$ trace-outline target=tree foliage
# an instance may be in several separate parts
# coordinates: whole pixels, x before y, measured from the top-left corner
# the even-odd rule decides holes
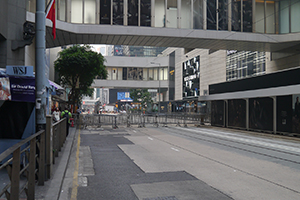
[[[105,59],[101,54],[96,52],[92,50],[90,46],[86,45],[82,46],[78,45],[75,45],[71,47],[63,50],[59,54],[59,58],[54,62],[56,73],[57,71],[59,75],[60,83],[66,87],[70,87],[69,99],[69,103],[75,105],[76,102],[80,102],[83,95],[91,96],[93,89],[89,87],[91,86],[95,78],[103,79],[107,79],[107,72],[105,64],[104,66]]]
[[[148,91],[147,89],[130,89],[130,98],[134,100],[132,101],[135,102],[141,103],[142,108],[144,109],[151,108],[151,103],[152,105],[153,101],[151,97],[151,95]]]

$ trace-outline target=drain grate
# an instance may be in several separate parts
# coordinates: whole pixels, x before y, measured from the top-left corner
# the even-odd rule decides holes
[[[168,196],[166,197],[161,197],[147,198],[142,199],[144,200],[179,200],[174,196]]]

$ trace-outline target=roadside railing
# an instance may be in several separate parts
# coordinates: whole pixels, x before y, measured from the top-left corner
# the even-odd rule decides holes
[[[1,174],[7,174],[6,179],[7,177],[7,185],[0,185],[0,198],[5,197],[9,200],[19,200],[21,197],[30,200],[35,200],[35,187],[36,183],[39,185],[43,185],[46,180],[51,178],[52,174],[52,167],[55,162],[55,159],[58,155],[58,151],[60,151],[66,139],[66,120],[63,119],[52,125],[52,117],[47,115],[46,130],[42,130],[19,142],[0,154],[0,170]]]
[[[84,128],[89,126],[93,126],[100,127],[104,125],[110,125],[114,128],[123,125],[127,125],[128,128],[133,125],[137,125],[139,127],[145,127],[146,125],[161,126],[166,126],[171,124],[181,126],[186,126],[190,124],[200,125],[204,123],[205,115],[197,114],[185,113],[167,114],[155,114],[151,115],[143,114],[117,114],[113,115],[101,114],[83,114],[79,115],[78,119]]]

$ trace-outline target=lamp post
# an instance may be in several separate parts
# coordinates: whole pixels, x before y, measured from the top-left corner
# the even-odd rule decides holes
[[[159,85],[158,92],[158,111],[160,114],[160,70],[161,64],[160,63],[150,62],[151,64],[155,64],[159,65],[158,74]]]

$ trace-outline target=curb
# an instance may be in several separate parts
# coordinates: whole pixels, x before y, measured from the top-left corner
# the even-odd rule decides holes
[[[70,126],[70,133],[66,140],[66,141],[59,155],[56,159],[56,164],[53,165],[52,178],[46,181],[44,186],[36,186],[35,191],[35,199],[38,200],[54,200],[54,199],[58,200],[60,196],[61,190],[69,161],[71,150],[73,146],[74,142],[76,138],[76,128],[71,128]]]

